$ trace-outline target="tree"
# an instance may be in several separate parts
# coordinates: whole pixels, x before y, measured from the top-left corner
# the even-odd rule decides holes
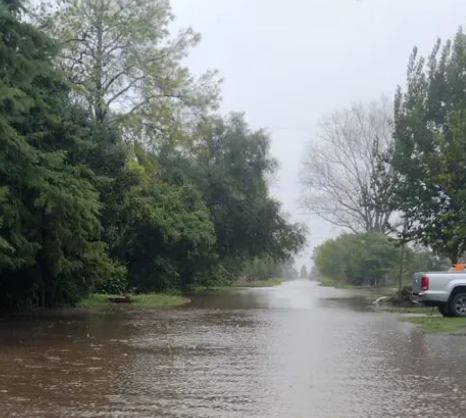
[[[67,44],[57,51],[84,53],[73,69],[94,69],[71,84],[55,66],[74,60],[73,55],[56,58],[57,42],[26,21],[22,6],[17,2],[0,0],[0,204],[0,309],[13,309],[21,307],[73,305],[89,292],[162,291],[196,285],[227,283],[246,271],[260,278],[279,276],[305,242],[304,227],[289,221],[278,201],[270,196],[268,182],[277,164],[270,154],[270,138],[263,130],[252,131],[238,114],[228,118],[201,116],[194,125],[190,114],[182,113],[191,106],[202,112],[204,107],[198,103],[168,106],[166,102],[135,94],[130,98],[141,99],[144,112],[160,104],[163,115],[116,110],[108,102],[101,104],[123,84],[136,88],[127,74],[103,92],[96,87],[100,76],[107,77],[116,67],[103,74],[104,60],[99,66],[99,39],[106,42],[113,33],[112,21],[99,25],[117,12],[128,19],[119,21],[121,36],[114,37],[116,52],[122,39],[140,40],[139,46],[128,42],[126,52],[131,51],[144,82],[140,91],[146,93],[154,74],[141,64],[152,50],[150,39],[145,43],[134,34],[159,30],[163,40],[165,26],[153,29],[132,27],[132,39],[125,24],[134,25],[138,13],[144,24],[154,23],[154,6],[128,0],[120,3],[112,0],[93,2],[64,0],[54,15],[58,29],[67,18],[72,31],[81,23],[77,16],[82,12],[87,33],[72,42],[82,43],[84,49],[74,50]],[[152,143],[127,142],[125,134],[139,129]],[[178,72],[180,56],[164,62]],[[161,24],[163,20],[166,3],[159,0]],[[138,115],[117,123],[125,112]],[[172,87],[183,89],[184,81],[178,78]],[[114,9],[118,4],[134,6],[126,8]],[[129,58],[120,51],[121,62]],[[168,69],[161,66],[159,76]]]
[[[347,281],[346,270],[346,266],[348,262],[350,249],[357,245],[358,235],[354,234],[342,234],[337,238],[328,240],[318,246],[314,249],[313,258],[314,264],[320,274],[324,277],[337,281]]]
[[[371,286],[378,287],[388,278],[389,273],[393,273],[393,271],[399,262],[399,250],[395,244],[397,244],[385,235],[379,232],[372,232],[359,235],[355,245],[349,249],[346,264],[345,273],[350,283],[358,285],[369,283]]]
[[[196,129],[191,147],[177,148],[168,154],[148,152],[141,147],[133,147],[135,155],[131,163],[132,168],[140,177],[140,182],[132,191],[130,200],[134,206],[135,215],[117,251],[118,257],[128,266],[129,284],[142,291],[163,290],[199,284],[210,285],[232,281],[242,275],[255,279],[262,280],[277,272],[279,264],[290,259],[291,255],[300,250],[304,242],[302,228],[287,221],[281,211],[279,203],[270,198],[267,183],[267,174],[275,168],[276,164],[269,152],[269,137],[262,132],[251,132],[240,114],[227,118],[216,117],[204,120]]]
[[[384,191],[374,179],[376,172],[380,171],[380,156],[390,144],[393,126],[390,104],[386,99],[364,104],[353,104],[351,108],[329,115],[320,121],[317,141],[309,144],[301,167],[300,180],[303,191],[302,203],[305,209],[331,223],[354,232],[369,231],[387,232],[387,224],[392,214],[392,210],[387,204]]]
[[[228,118],[224,119],[216,117],[205,120],[198,128],[192,151],[195,159],[192,174],[195,183],[199,186],[214,223],[217,236],[217,252],[223,258],[241,259],[247,257],[269,256],[275,263],[285,261],[302,248],[305,241],[305,228],[301,225],[289,222],[282,212],[280,203],[269,196],[268,176],[276,170],[277,162],[270,154],[270,137],[263,130],[251,131],[241,114],[233,114]]]
[[[267,257],[256,257],[251,260],[246,262],[242,274],[243,277],[250,281],[261,281],[276,278],[282,277],[282,270],[280,265]]]
[[[216,72],[208,72],[196,80],[181,63],[190,49],[198,43],[200,36],[190,28],[183,30],[174,38],[170,38],[169,27],[174,17],[168,0],[154,0],[149,2],[142,0],[52,0],[51,4],[43,3],[36,17],[39,25],[60,42],[61,47],[58,64],[66,78],[76,87],[77,97],[85,103],[99,122],[122,115],[138,119],[132,126],[142,134],[142,123],[147,124],[151,129],[167,129],[176,120],[177,124],[188,121],[194,112],[216,104],[218,94]]]
[[[437,252],[449,256],[454,264],[466,247],[466,215],[465,211],[466,195],[466,140],[466,80],[463,75],[466,64],[466,34],[461,28],[453,41],[447,41],[443,47],[439,39],[428,60],[419,56],[416,47],[409,61],[406,88],[397,90],[395,105],[395,141],[390,151],[390,160],[394,173],[394,180],[391,185],[392,198],[396,208],[403,213],[406,237],[431,248]]]
[[[369,232],[361,234],[343,234],[335,239],[328,240],[316,248],[314,255],[314,261],[319,273],[323,276],[336,281],[349,283],[353,285],[358,285],[369,284],[375,286],[382,284],[393,273],[393,269],[397,266],[399,259],[399,251],[394,240],[379,232]]]
[[[407,281],[411,282],[414,273],[422,271],[447,271],[451,266],[450,261],[444,257],[437,256],[433,251],[420,246],[414,246],[414,249],[409,249],[406,253],[406,260],[403,278]]]
[[[300,278],[303,279],[308,279],[309,277],[309,276],[306,265],[302,265],[301,269],[300,270]]]
[[[63,79],[54,71],[51,60],[54,53],[54,43],[28,23],[22,22],[20,4],[1,1],[0,6],[0,59],[3,64],[0,74],[0,185],[2,204],[0,208],[1,229],[0,262],[0,306],[5,309],[27,305],[52,306],[76,301],[95,283],[113,274],[116,267],[107,256],[104,243],[100,239],[100,227],[99,218],[101,207],[98,194],[92,184],[93,173],[67,159],[66,150],[57,144],[80,142],[83,138],[74,136],[74,123],[67,118],[66,110],[69,91]]]
[[[119,258],[124,261],[128,268],[128,278],[130,286],[142,292],[155,291],[182,288],[189,285],[202,284],[209,278],[210,268],[215,262],[216,256],[214,252],[215,235],[214,226],[210,220],[208,211],[198,192],[190,187],[179,187],[164,183],[151,182],[140,193],[135,194],[137,213],[134,220],[126,231],[118,250]]]
[[[294,280],[299,277],[299,274],[294,265],[294,260],[291,259],[281,264],[281,277],[285,278],[287,280]]]

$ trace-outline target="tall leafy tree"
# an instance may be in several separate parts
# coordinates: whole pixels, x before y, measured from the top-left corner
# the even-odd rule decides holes
[[[141,185],[133,189],[132,196],[135,213],[116,252],[127,265],[130,285],[140,291],[164,290],[202,283],[208,281],[212,266],[215,262],[214,246],[215,240],[214,226],[209,217],[209,213],[198,191],[190,186],[180,186],[159,180],[150,175],[150,155],[145,161],[134,163],[139,169],[139,174],[142,178]]]
[[[21,9],[18,3],[1,1],[0,6],[0,60],[2,64],[0,72],[0,188],[3,200],[0,209],[1,226],[0,273],[0,305],[4,308],[25,304],[38,304],[46,306],[77,300],[96,280],[110,274],[113,266],[106,255],[104,245],[100,240],[99,212],[101,207],[97,194],[86,172],[80,166],[66,163],[66,150],[53,144],[73,141],[61,111],[68,101],[68,90],[63,80],[56,74],[51,61],[55,50],[53,42],[28,23],[21,21]]]
[[[269,195],[268,178],[276,169],[277,162],[270,154],[270,137],[263,131],[251,131],[241,114],[233,114],[227,119],[215,118],[207,119],[199,127],[194,143],[193,154],[195,158],[194,177],[201,190],[215,226],[217,237],[217,251],[223,257],[240,258],[267,255],[276,261],[284,261],[301,248],[304,243],[304,231],[302,226],[288,222],[281,210],[281,205]]]
[[[161,0],[150,3],[133,0],[68,0],[53,4],[56,8],[35,19],[54,40],[23,19],[25,11],[18,2],[0,0],[0,220],[0,307],[9,309],[21,306],[53,306],[75,302],[89,291],[121,292],[133,286],[139,291],[164,290],[199,284],[205,285],[235,278],[249,266],[263,264],[260,276],[278,274],[279,266],[288,263],[304,243],[304,230],[300,225],[291,223],[283,213],[279,202],[269,196],[268,184],[277,164],[269,152],[269,137],[262,131],[251,131],[239,114],[229,118],[205,117],[204,112],[216,102],[216,85],[209,76],[197,82],[180,63],[187,50],[197,42],[197,35],[188,30],[175,40],[169,40],[167,26],[172,18],[168,2]],[[128,132],[140,142],[124,141]]]
[[[453,262],[457,261],[458,255],[464,251],[466,243],[465,216],[466,118],[466,79],[463,74],[466,63],[466,34],[461,28],[452,41],[448,40],[443,46],[439,39],[428,59],[419,56],[415,48],[409,62],[406,88],[397,90],[395,107],[395,141],[391,154],[391,163],[395,173],[394,180],[391,184],[392,197],[396,208],[404,214],[405,234],[408,238],[428,246],[439,252],[449,256]]]
[[[205,109],[216,102],[218,92],[215,72],[209,72],[196,79],[182,63],[189,50],[198,43],[200,36],[190,28],[180,31],[177,36],[170,37],[169,27],[174,17],[168,0],[72,0],[58,1],[42,2],[38,22],[52,36],[59,41],[61,46],[58,63],[67,78],[76,88],[78,97],[89,107],[97,120],[101,121],[121,115],[130,116],[137,131],[142,132],[141,122],[159,130],[177,123],[186,122],[195,110]]]

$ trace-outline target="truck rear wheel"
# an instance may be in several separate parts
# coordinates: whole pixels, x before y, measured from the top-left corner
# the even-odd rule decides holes
[[[448,306],[449,310],[453,316],[460,317],[466,317],[466,293],[461,291],[453,295]]]

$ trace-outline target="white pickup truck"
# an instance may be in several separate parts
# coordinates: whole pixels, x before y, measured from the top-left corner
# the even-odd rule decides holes
[[[466,317],[466,271],[449,271],[447,272],[421,272],[414,275],[412,291],[412,300],[425,306],[430,306],[437,307],[442,315],[447,316],[451,316]]]

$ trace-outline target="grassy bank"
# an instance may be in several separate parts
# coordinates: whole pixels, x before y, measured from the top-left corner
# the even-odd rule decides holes
[[[439,315],[435,316],[431,316],[415,317],[405,317],[401,320],[414,324],[418,329],[424,333],[431,334],[466,335],[466,318],[453,318],[443,317]]]
[[[401,321],[411,323],[417,327],[421,332],[428,334],[463,335],[466,336],[466,318],[450,318],[441,316],[437,308],[418,306],[409,306],[409,301],[402,302],[399,305],[393,298],[396,294],[396,289],[393,287],[383,287],[376,289],[371,288],[355,287],[343,282],[337,282],[330,279],[322,278],[319,285],[326,287],[333,287],[343,289],[351,289],[354,293],[364,297],[369,301],[374,301],[383,296],[388,296],[388,298],[373,306],[375,311],[383,311],[398,314]]]
[[[285,280],[277,278],[272,278],[274,279],[271,279],[259,281],[237,282],[232,284],[232,287],[237,288],[250,288],[271,287],[281,285]]]
[[[153,307],[173,307],[182,305],[190,302],[190,299],[187,298],[180,295],[156,293],[152,293],[150,294],[145,294],[131,295],[131,302],[128,306]],[[118,297],[118,296],[106,294],[90,294],[77,305],[80,307],[109,306],[115,306],[116,304],[109,302],[109,298]],[[117,304],[125,306],[127,304]]]
[[[271,279],[258,281],[241,281],[235,282],[228,286],[221,286],[205,287],[199,286],[195,287],[189,290],[190,293],[218,292],[228,292],[236,289],[243,288],[261,288],[278,286],[284,283],[285,279],[276,278]]]
[[[325,278],[321,278],[318,282],[320,286],[325,287],[333,287],[339,289],[343,289],[352,290],[365,297],[369,299],[376,300],[378,297],[391,295],[395,290],[394,288],[388,286],[384,286],[379,288],[373,288],[365,286],[355,286],[345,281],[336,281],[331,279]]]
[[[394,313],[405,314],[420,314],[433,316],[432,315],[438,316],[439,312],[437,308],[418,306],[409,306],[405,307],[401,306],[385,305],[380,305],[379,309],[385,311]]]
[[[331,279],[325,278],[320,278],[322,279],[318,280],[320,286],[325,287],[333,287],[339,289],[352,289],[355,287],[350,284],[346,282],[342,281],[336,281]]]

